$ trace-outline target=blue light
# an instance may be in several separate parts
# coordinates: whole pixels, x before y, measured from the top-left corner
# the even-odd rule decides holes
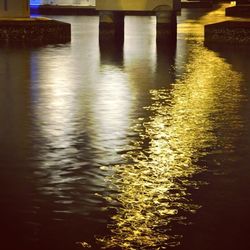
[[[42,4],[42,0],[30,0],[30,5],[33,6],[37,6]]]

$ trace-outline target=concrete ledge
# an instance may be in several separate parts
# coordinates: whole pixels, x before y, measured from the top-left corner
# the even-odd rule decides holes
[[[235,6],[227,8],[226,8],[225,12],[227,17],[228,16],[243,17],[250,17],[250,5],[243,5],[239,6]]]
[[[50,5],[41,5],[43,6],[36,7],[32,7],[30,8],[31,14],[36,15],[36,14],[43,15],[83,15],[90,16],[94,15],[98,16],[100,12],[96,10],[95,7],[91,7],[87,6],[88,7],[80,6],[60,6],[54,5],[56,6]],[[146,16],[151,16],[155,15],[155,11],[124,11],[124,14],[127,15]]]
[[[95,15],[99,15],[99,11],[94,8],[96,7],[86,6],[69,6],[49,5],[42,5],[38,7],[36,6],[31,6],[30,9],[31,14],[48,15],[85,15],[90,16]],[[209,8],[213,7],[213,2],[211,1],[183,1],[185,2],[181,2],[181,8]],[[140,16],[153,16],[155,15],[155,11],[124,11],[125,15]]]
[[[71,26],[70,24],[54,20],[42,18],[27,18],[23,19],[0,19],[0,43],[14,43],[37,44],[50,44],[65,43],[71,41]]]
[[[224,21],[226,22],[222,22],[208,25],[205,26],[205,44],[209,44],[213,43],[220,44],[230,44],[245,45],[249,45],[250,43],[250,21]]]

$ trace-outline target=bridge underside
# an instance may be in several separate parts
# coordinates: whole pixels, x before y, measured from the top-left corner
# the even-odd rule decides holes
[[[176,13],[180,8],[180,0],[119,0],[96,0],[96,9],[99,10],[100,21],[99,22],[99,36],[100,40],[114,39],[118,40],[122,40],[124,35],[124,16],[126,11],[147,12],[154,12],[156,16],[156,20],[157,40],[176,40],[176,31],[177,27],[176,22]]]
[[[172,0],[123,0],[97,0],[96,3],[96,9],[98,10],[127,11],[146,11],[165,10],[173,10],[178,6],[174,6],[180,1]]]

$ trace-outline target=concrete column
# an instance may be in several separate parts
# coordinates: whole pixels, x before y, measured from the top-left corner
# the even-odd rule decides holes
[[[25,17],[29,17],[30,15],[30,13],[29,0],[0,0],[0,17],[11,18]]]
[[[176,12],[174,11],[168,11],[164,10],[162,11],[157,11],[156,13],[157,27],[157,41],[176,41],[177,29],[177,23]]]
[[[99,40],[110,40],[108,39],[116,40],[120,40],[120,41],[124,39],[124,12],[116,11],[100,11],[99,14]]]

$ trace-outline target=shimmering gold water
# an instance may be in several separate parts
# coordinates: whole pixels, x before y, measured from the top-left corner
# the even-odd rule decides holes
[[[192,180],[193,176],[207,168],[198,163],[200,157],[205,156],[213,151],[212,148],[221,143],[230,148],[230,142],[222,142],[215,132],[220,120],[229,119],[237,107],[240,93],[239,84],[242,76],[232,70],[230,66],[213,52],[208,50],[199,44],[195,44],[192,48],[192,54],[185,68],[185,74],[181,79],[173,83],[170,89],[152,90],[152,105],[148,108],[151,113],[150,119],[133,128],[138,131],[140,140],[133,143],[133,148],[124,155],[128,164],[121,164],[113,167],[114,174],[109,180],[114,192],[106,199],[110,201],[110,207],[116,207],[116,212],[112,218],[112,222],[109,226],[112,234],[99,240],[104,248],[119,247],[123,249],[164,249],[169,246],[174,246],[180,243],[181,235],[172,229],[176,223],[189,224],[188,214],[195,213],[200,206],[192,201],[188,190],[199,187],[202,183]]]
[[[250,197],[249,183],[250,141],[250,53],[246,50],[215,48],[218,54],[208,50],[202,46],[204,25],[226,19],[224,9],[184,9],[178,19],[178,29],[176,50],[164,45],[159,47],[155,42],[155,16],[126,16],[124,46],[99,45],[98,32],[99,16],[58,16],[54,18],[72,24],[72,42],[68,44],[35,48],[19,46],[0,46],[0,142],[1,250],[64,250],[87,249],[97,250],[103,247],[110,250],[126,249],[230,250],[250,250],[248,236],[250,221],[249,211]],[[202,186],[204,179],[209,185]],[[98,243],[94,235],[98,235]]]

